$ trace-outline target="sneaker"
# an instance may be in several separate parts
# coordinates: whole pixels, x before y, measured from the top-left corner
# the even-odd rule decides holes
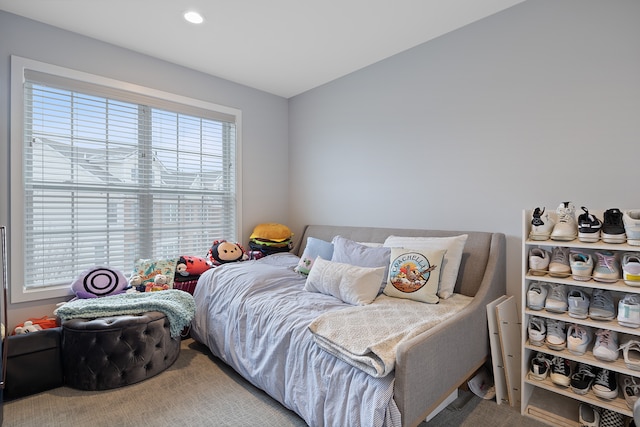
[[[551,234],[551,239],[561,241],[570,241],[575,239],[578,235],[578,228],[575,216],[575,206],[570,202],[562,202],[556,210],[557,222]]]
[[[587,253],[578,251],[570,251],[570,265],[572,276],[574,280],[587,281],[591,279],[591,275],[594,267],[593,259],[591,255]]]
[[[593,355],[598,359],[605,361],[614,361],[618,359],[619,351],[619,347],[617,333],[616,331],[606,330],[601,329],[596,332],[596,340],[593,349]]]
[[[640,287],[640,252],[627,252],[622,255],[622,273],[623,279],[626,285]]]
[[[587,427],[600,427],[600,413],[590,406],[584,403],[580,403],[579,408],[579,418],[580,426]]]
[[[552,250],[551,260],[548,268],[549,274],[554,277],[568,277],[571,273],[571,269],[569,260],[569,256],[570,252],[569,248],[563,247],[554,247]]]
[[[614,253],[610,251],[596,251],[596,264],[593,273],[594,280],[607,283],[615,283],[620,277],[620,270]]]
[[[615,309],[613,297],[610,291],[603,290],[598,288],[593,290],[589,310],[589,317],[594,320],[611,320],[615,318]]]
[[[570,386],[571,368],[569,360],[563,358],[558,356],[554,356],[552,360],[551,370],[550,375],[551,381],[555,384],[566,387]]]
[[[593,243],[597,242],[600,238],[602,223],[595,215],[590,214],[586,207],[580,207],[585,212],[578,216],[578,237],[580,241],[585,242]]]
[[[545,309],[548,311],[558,313],[563,313],[567,311],[568,307],[568,300],[567,289],[566,285],[562,284],[550,284],[550,289],[548,293],[547,297],[545,301]]]
[[[550,261],[550,256],[549,252],[540,248],[532,248],[529,253],[529,268],[532,275],[546,275]]]
[[[551,365],[551,361],[550,356],[542,352],[538,352],[534,358],[531,361],[530,375],[533,379],[541,381],[546,379],[550,371]]]
[[[579,325],[573,324],[569,326],[567,333],[567,350],[572,354],[580,356],[585,354],[588,346],[589,346],[592,340],[592,334],[590,328]]]
[[[533,316],[529,318],[528,329],[528,335],[530,344],[534,346],[542,346],[546,338],[546,326],[543,318]]]
[[[628,368],[636,371],[640,371],[640,341],[633,340],[629,340],[620,346],[620,348],[623,352],[623,356],[625,363]]]
[[[545,209],[543,206],[542,210],[538,207],[536,207],[532,215],[531,226],[531,230],[529,236],[530,240],[548,240],[553,229],[556,223],[549,217],[548,213],[545,213]]]
[[[620,374],[619,377],[619,384],[622,389],[625,400],[629,409],[633,409],[636,402],[640,396],[640,379],[632,376]]]
[[[548,292],[547,286],[539,282],[534,282],[529,285],[529,288],[527,294],[527,305],[530,309],[535,310],[541,310],[544,308]]]
[[[546,346],[551,349],[559,351],[566,348],[566,339],[567,335],[565,322],[563,321],[552,319],[546,319]]]
[[[625,228],[623,220],[623,215],[621,211],[616,208],[605,210],[604,217],[604,222],[601,231],[601,238],[603,242],[616,244],[619,243],[624,243],[626,240]]]
[[[630,210],[624,211],[623,216],[623,222],[625,230],[627,241],[628,244],[634,246],[640,246],[640,209],[635,210]]]
[[[627,294],[618,302],[618,312],[617,319],[619,324],[623,326],[634,328],[640,327],[640,296],[635,294]]]
[[[568,313],[570,317],[581,319],[586,319],[588,315],[590,300],[589,295],[585,292],[579,288],[575,288],[570,291],[567,298],[568,302]]]
[[[624,418],[622,414],[616,411],[602,408],[600,410],[600,422],[599,427],[624,427],[625,425]]]
[[[594,368],[592,366],[585,363],[579,363],[575,372],[571,376],[570,382],[571,390],[577,394],[582,395],[586,394],[589,390],[594,382],[595,378]]]
[[[616,372],[605,368],[602,368],[596,371],[596,377],[592,386],[592,390],[596,396],[605,399],[615,399],[618,395],[618,390],[616,378]]]

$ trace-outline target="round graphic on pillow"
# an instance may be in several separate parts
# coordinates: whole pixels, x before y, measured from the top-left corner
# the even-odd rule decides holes
[[[426,256],[418,252],[406,252],[391,260],[389,272],[389,281],[397,291],[408,293],[412,293],[421,289],[428,282],[431,272],[438,266],[431,264]]]
[[[103,267],[93,267],[80,274],[72,284],[72,289],[78,298],[93,298],[117,294],[123,292],[127,286],[127,281],[123,274],[119,271],[111,268]]]

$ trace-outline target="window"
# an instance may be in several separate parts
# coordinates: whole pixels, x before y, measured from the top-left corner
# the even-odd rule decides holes
[[[212,241],[221,237],[238,241],[239,234],[238,135],[239,111],[221,106],[12,56],[12,155],[11,210],[11,301],[18,302],[68,295],[70,283],[83,271],[95,265],[107,265],[121,270],[128,276],[136,259],[175,257],[183,254],[204,256]]]

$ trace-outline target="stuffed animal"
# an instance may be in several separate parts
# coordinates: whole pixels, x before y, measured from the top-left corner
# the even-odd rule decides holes
[[[212,247],[209,249],[207,257],[213,266],[218,266],[222,264],[227,263],[242,261],[245,259],[245,251],[239,243],[232,243],[225,240],[213,241]]]
[[[146,286],[145,291],[148,292],[160,291],[169,289],[168,280],[167,275],[159,274],[154,277],[154,282],[149,282]]]
[[[176,272],[182,276],[186,277],[189,276],[198,276],[202,274],[206,271],[212,267],[205,258],[198,257],[194,256],[181,256],[177,264],[176,268]]]
[[[32,321],[25,321],[23,325],[24,326],[19,326],[15,328],[14,332],[16,335],[21,334],[25,334],[42,330],[42,326],[35,324],[34,325]]]
[[[121,271],[112,268],[100,266],[96,266],[86,270],[79,275],[71,285],[72,290],[78,298],[93,298],[119,294],[124,292],[129,285],[125,277]]]

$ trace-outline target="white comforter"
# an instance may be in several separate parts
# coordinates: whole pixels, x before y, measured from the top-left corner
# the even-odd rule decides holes
[[[322,350],[314,341],[308,327],[319,314],[351,306],[330,296],[303,291],[305,278],[292,270],[300,258],[287,252],[269,256],[256,261],[226,264],[208,271],[201,276],[195,291],[196,312],[191,331],[194,338],[209,347],[213,354],[231,366],[244,377],[300,416],[311,426],[400,426],[400,415],[393,398],[394,375],[376,378]]]

